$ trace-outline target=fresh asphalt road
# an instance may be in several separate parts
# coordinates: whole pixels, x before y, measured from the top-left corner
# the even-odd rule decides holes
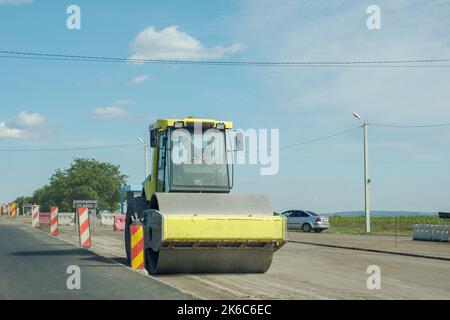
[[[5,223],[4,216],[0,221],[0,299],[113,299],[193,299],[194,297],[187,295],[148,276],[131,270],[125,266],[69,244],[43,233],[18,224]],[[68,290],[66,283],[70,274],[66,274],[67,268],[73,264],[81,268],[81,290]]]

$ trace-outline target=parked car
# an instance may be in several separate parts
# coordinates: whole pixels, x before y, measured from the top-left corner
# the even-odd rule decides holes
[[[288,229],[299,230],[306,232],[311,232],[313,231],[319,233],[329,228],[330,227],[328,218],[324,216],[321,216],[316,213],[310,211],[291,210],[284,212],[283,211],[282,215],[286,216],[287,219]]]

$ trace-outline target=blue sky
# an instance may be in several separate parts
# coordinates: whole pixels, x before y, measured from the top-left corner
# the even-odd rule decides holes
[[[231,120],[240,128],[279,128],[281,146],[335,133],[359,125],[351,113],[356,110],[372,123],[421,124],[450,122],[450,79],[447,68],[280,68],[128,64],[0,59],[0,149],[103,145],[136,143],[136,136],[146,137],[149,123],[159,117],[182,117],[190,115]],[[332,60],[433,59],[450,57],[450,4],[446,1],[256,1],[97,1],[0,0],[0,50],[45,52],[120,57],[173,58],[228,60],[310,61]],[[363,209],[362,132],[357,131],[331,139],[280,151],[280,172],[274,176],[260,176],[258,166],[241,166],[237,168],[234,192],[261,192],[269,195],[276,210],[299,208],[328,212]],[[450,128],[402,129],[370,127],[370,166],[372,182],[372,206],[374,210],[449,210],[450,152]],[[107,150],[36,153],[0,152],[0,202],[9,201],[20,195],[27,195],[46,182],[55,169],[67,167],[74,157],[90,157],[119,164],[131,183],[141,182],[143,175],[143,149],[138,146]],[[374,3],[381,8],[382,28],[376,31],[368,31],[366,8]],[[71,3],[81,7],[81,30],[68,30],[66,9]]]

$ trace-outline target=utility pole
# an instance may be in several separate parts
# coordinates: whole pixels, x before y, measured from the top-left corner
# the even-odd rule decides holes
[[[352,114],[361,121],[364,135],[364,180],[365,202],[365,229],[366,233],[371,233],[370,210],[370,192],[369,185],[371,181],[369,175],[369,170],[368,147],[368,121],[363,121],[361,117],[356,112]]]
[[[368,147],[368,125],[367,121],[363,121],[364,133],[364,172],[365,200],[365,229],[366,233],[370,233],[371,231],[370,212],[370,192],[369,187],[370,181],[369,174]]]

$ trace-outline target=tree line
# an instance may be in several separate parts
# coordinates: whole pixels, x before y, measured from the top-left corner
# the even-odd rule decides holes
[[[23,196],[16,199],[17,207],[22,208],[24,204],[37,204],[41,206],[41,211],[49,211],[51,206],[58,206],[60,212],[69,212],[73,211],[72,204],[74,200],[97,200],[99,209],[101,210],[116,211],[120,205],[120,186],[125,183],[128,176],[122,174],[120,170],[120,166],[98,161],[94,159],[75,158],[73,163],[66,170],[57,169],[49,179],[49,183],[39,188],[33,192],[32,196]]]

